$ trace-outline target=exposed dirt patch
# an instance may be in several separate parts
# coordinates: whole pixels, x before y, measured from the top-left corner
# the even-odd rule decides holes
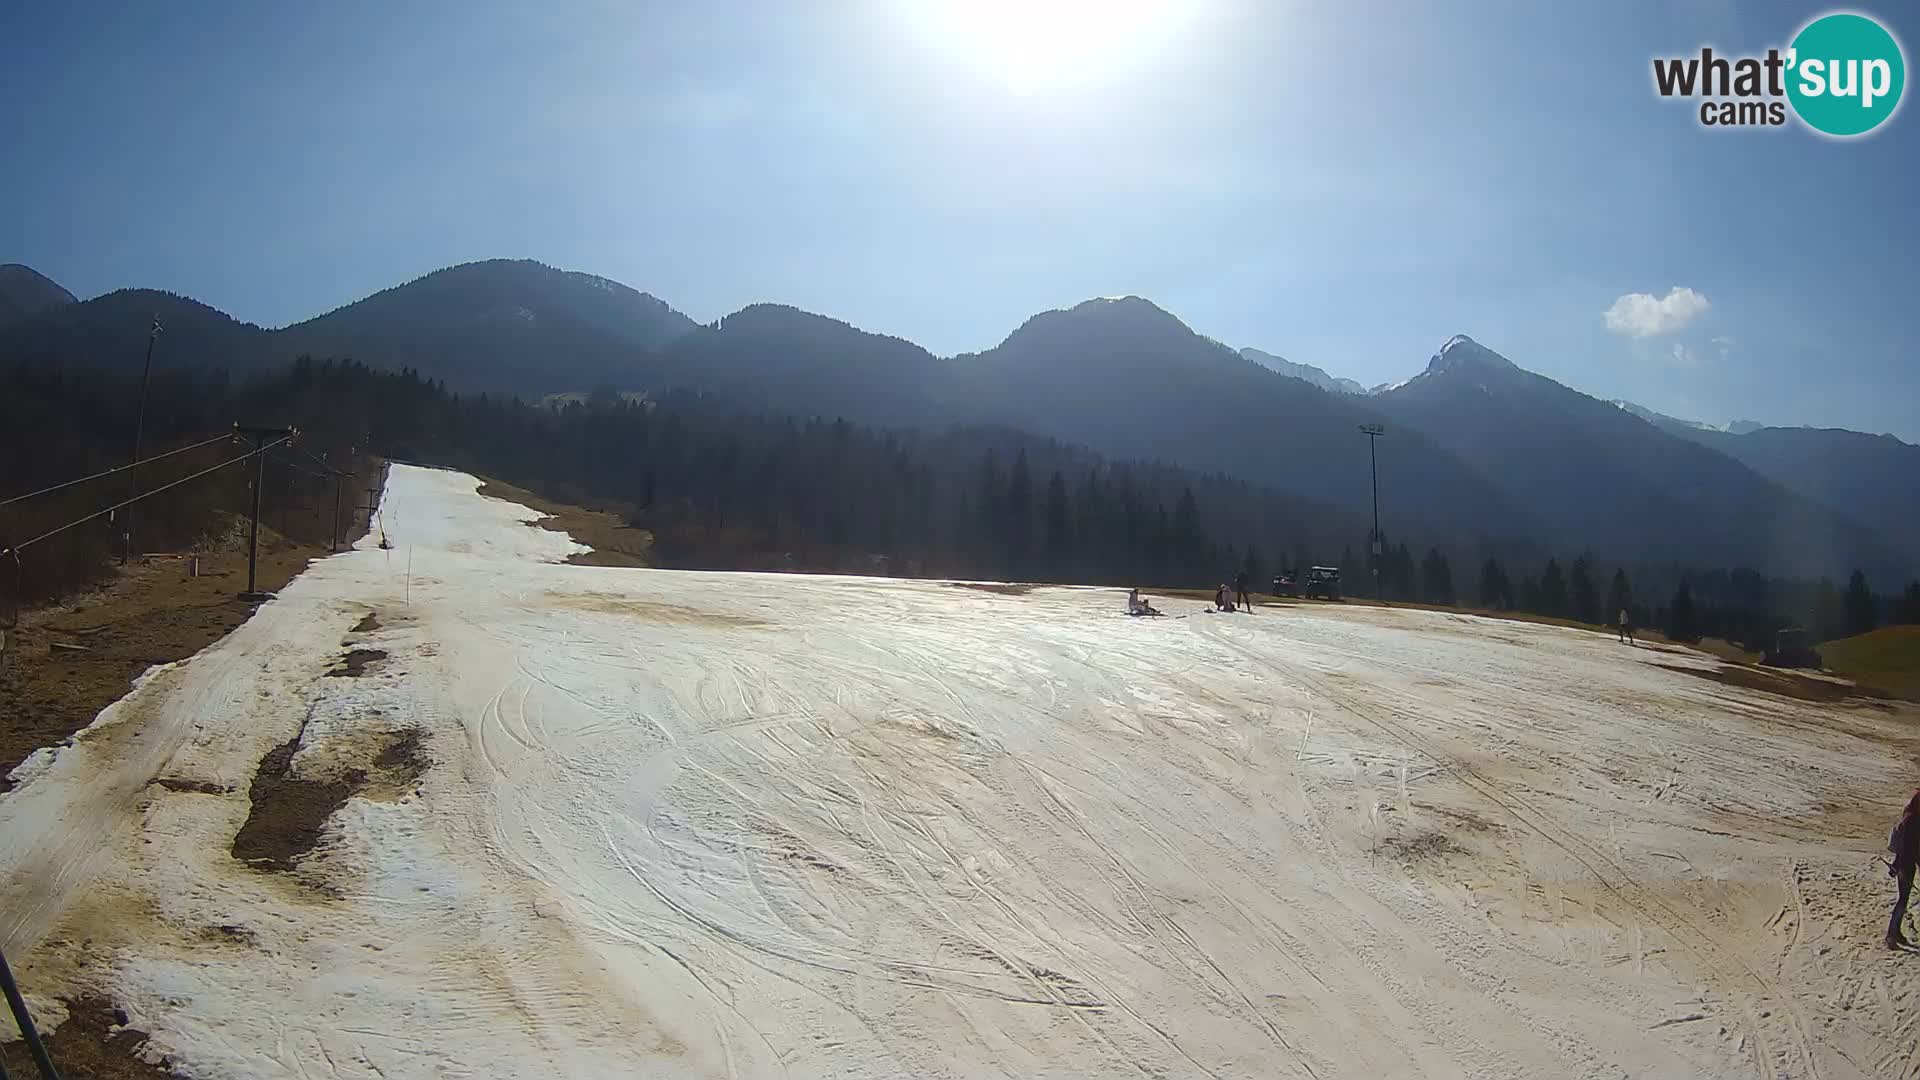
[[[632,507],[611,503],[585,507],[554,501],[522,488],[488,479],[478,488],[478,494],[526,506],[549,516],[533,522],[529,526],[565,533],[578,542],[592,547],[593,551],[569,556],[565,562],[578,565],[633,567],[650,567],[653,537],[649,530],[629,525],[625,517],[633,512]]]
[[[1463,854],[1468,850],[1448,834],[1435,831],[1424,831],[1408,835],[1390,837],[1381,841],[1380,850],[1389,857],[1404,862],[1441,859],[1451,855]]]
[[[264,755],[248,792],[252,806],[247,819],[232,841],[232,856],[260,870],[289,872],[319,845],[327,820],[355,794],[385,801],[407,795],[431,763],[424,753],[422,733],[416,730],[373,733],[370,744],[348,739],[345,747],[329,744],[330,751],[365,765],[340,764],[319,775],[296,775],[291,764],[306,732],[302,732]]]
[[[1663,669],[1739,688],[1767,693],[1802,701],[1827,704],[1835,704],[1862,699],[1891,700],[1891,695],[1877,689],[1773,670],[1731,665],[1709,669],[1663,664],[1655,664]]]
[[[108,1001],[94,996],[67,1001],[68,1018],[50,1035],[42,1033],[50,1057],[63,1076],[73,1080],[166,1080],[181,1077],[164,1058],[159,1065],[147,1062],[140,1055],[148,1040],[147,1033],[125,1027],[128,1017]],[[0,1047],[9,1076],[38,1077],[24,1042],[17,1040]]]
[[[288,872],[319,843],[324,824],[365,782],[365,774],[355,772],[325,780],[304,779],[291,776],[291,760],[301,743],[298,735],[268,752],[261,761],[248,794],[253,807],[230,847],[233,857],[259,869]]]
[[[370,611],[352,627],[351,633],[358,634],[370,633],[379,629],[380,625],[376,613]]]
[[[12,787],[3,777],[36,749],[57,745],[92,722],[102,708],[126,694],[133,679],[152,665],[181,660],[213,643],[248,618],[255,605],[237,598],[246,581],[246,551],[242,548],[201,554],[201,576],[188,578],[183,560],[155,556],[130,564],[100,589],[57,606],[22,613],[20,627],[7,633],[6,656],[0,662],[0,792]],[[257,582],[268,590],[280,589],[326,548],[279,539],[263,527]],[[55,649],[55,643],[85,646],[81,649]]]
[[[596,593],[564,593],[552,592],[547,594],[547,602],[552,606],[632,617],[651,621],[724,628],[765,628],[771,624],[756,619],[723,613],[701,611],[683,606],[640,600],[620,595]]]
[[[1030,583],[959,582],[958,582],[948,582],[947,587],[966,589],[1000,595],[1023,596],[1040,586]]]
[[[412,792],[417,781],[425,774],[431,763],[424,751],[423,735],[418,729],[383,736],[383,743],[373,757],[374,771],[361,793],[366,797],[386,800],[398,798]]]
[[[201,932],[201,937],[205,940],[222,943],[252,946],[258,942],[253,931],[246,927],[233,924],[221,924],[221,925],[205,927]]]
[[[154,779],[154,783],[170,791],[216,795],[225,795],[230,793],[230,788],[208,781],[162,777]]]
[[[338,665],[325,674],[330,677],[363,677],[370,666],[385,660],[389,654],[384,650],[368,648],[354,648],[348,652]]]

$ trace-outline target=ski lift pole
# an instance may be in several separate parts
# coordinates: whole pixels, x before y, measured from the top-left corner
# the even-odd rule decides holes
[[[54,1065],[33,1023],[26,1004],[20,993],[3,953],[0,953],[0,988],[4,994],[33,1060],[44,1080],[60,1080],[60,1075]]]

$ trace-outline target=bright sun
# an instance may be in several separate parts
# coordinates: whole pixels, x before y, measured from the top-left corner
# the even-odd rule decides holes
[[[1117,75],[1154,50],[1161,43],[1183,5],[1173,0],[948,0],[923,9],[937,21],[933,28],[947,48],[982,68],[1015,93],[1028,94],[1083,85]]]

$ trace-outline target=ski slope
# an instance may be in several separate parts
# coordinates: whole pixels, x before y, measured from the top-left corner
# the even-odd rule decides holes
[[[1425,612],[1305,604],[1223,616],[1171,598],[1172,618],[1126,619],[1120,590],[1044,588],[1020,594],[929,582],[566,566],[577,546],[458,473],[394,466],[381,505],[390,551],[370,545],[318,562],[236,632],[189,661],[156,669],[69,747],[29,759],[0,805],[0,938],[37,1010],[57,1021],[65,998],[105,993],[190,1077],[1559,1077],[1855,1077],[1912,1075],[1920,1059],[1918,957],[1879,949],[1891,889],[1875,856],[1920,760],[1915,711],[1881,704],[1817,705],[1711,681],[1717,662],[1686,650],[1624,647],[1606,635]],[[263,756],[296,737],[293,777],[384,775],[380,748],[411,732],[429,767],[405,786],[368,784],[327,820],[319,847],[286,871],[244,864],[229,854]],[[384,650],[360,676],[329,675],[349,648]]]

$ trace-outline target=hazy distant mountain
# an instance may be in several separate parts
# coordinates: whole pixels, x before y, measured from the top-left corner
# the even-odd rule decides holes
[[[1758,422],[1749,420],[1737,420],[1731,422],[1726,429],[1729,433],[1737,435],[1747,434],[1767,426]]]
[[[1678,418],[1663,414],[1623,399],[1612,399],[1610,403],[1639,418],[1655,425],[1670,429],[1678,427],[1694,430],[1715,431],[1722,430],[1703,422]]]
[[[651,351],[690,332],[697,324],[652,296],[592,275],[555,270],[534,262],[497,260],[445,269],[285,329],[272,331],[237,321],[194,300],[154,290],[123,290],[81,303],[50,308],[0,328],[0,359],[41,360],[125,367],[140,364],[151,318],[158,315],[164,329],[154,356],[156,366],[219,366],[243,371],[284,363],[301,354],[357,359],[380,367],[411,367],[458,388],[537,393],[626,383],[640,379],[639,364]]]
[[[1873,435],[1841,429],[1763,427],[1755,425],[1738,432],[1673,428],[1673,433],[1697,442],[1741,463],[1798,495],[1823,504],[1881,532],[1885,539],[1908,552],[1920,552],[1920,498],[1920,448],[1889,435]]]
[[[602,382],[621,384],[640,353],[656,349],[692,331],[697,324],[657,298],[595,275],[559,270],[528,260],[491,260],[443,269],[279,332],[281,350],[350,357],[379,366],[409,366],[457,385],[525,391],[583,389]]]
[[[1370,502],[1367,444],[1356,427],[1382,419],[1363,399],[1331,392],[1272,371],[1194,332],[1173,316],[1140,297],[1088,301],[1070,309],[1037,314],[993,350],[953,360],[957,397],[972,415],[1091,446],[1117,456],[1155,458],[1235,475],[1286,491],[1353,508]],[[1432,535],[1452,526],[1462,535],[1526,535],[1532,524],[1525,509],[1504,498],[1453,455],[1415,433],[1392,445],[1382,442],[1380,466],[1386,531],[1418,526]]]
[[[865,332],[844,322],[783,305],[757,303],[691,332],[664,346],[644,364],[642,388],[670,385],[724,392],[732,401],[773,412],[847,417],[893,427],[948,422],[957,414],[946,380],[947,363],[904,339]]]
[[[76,302],[76,298],[64,288],[31,268],[19,263],[0,264],[0,325],[37,314],[45,310]]]
[[[1721,453],[1531,372],[1462,335],[1446,343],[1423,374],[1372,400],[1402,428],[1426,432],[1547,524],[1560,551],[1590,547],[1608,557],[1749,566],[1785,573],[1840,573],[1853,566],[1912,569],[1913,558],[1827,506],[1814,503]]]
[[[1243,348],[1239,351],[1241,356],[1278,373],[1301,379],[1324,390],[1355,395],[1364,395],[1369,391],[1355,380],[1332,376],[1322,369],[1315,366],[1295,363],[1278,356],[1253,348]]]

